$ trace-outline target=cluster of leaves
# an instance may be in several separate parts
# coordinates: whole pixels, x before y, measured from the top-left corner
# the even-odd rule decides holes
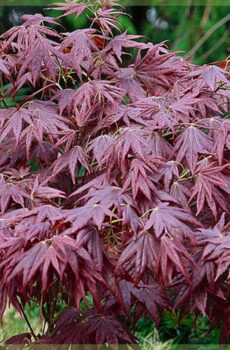
[[[13,336],[7,343],[85,344],[90,343],[104,344],[135,343],[136,339],[125,323],[133,328],[142,315],[150,315],[157,327],[163,310],[180,309],[180,318],[190,312],[207,315],[211,322],[211,329],[221,325],[222,333],[221,342],[227,341],[230,331],[229,239],[230,177],[230,123],[228,118],[230,90],[229,71],[215,66],[197,66],[168,51],[164,43],[156,44],[139,42],[139,36],[119,32],[118,18],[123,10],[113,1],[100,0],[92,5],[82,5],[67,3],[58,4],[57,9],[65,11],[62,16],[73,14],[77,17],[87,9],[92,12],[90,28],[76,30],[69,33],[60,33],[53,28],[57,20],[39,14],[22,16],[23,24],[13,28],[1,35],[0,74],[2,85],[10,82],[10,88],[2,93],[1,100],[5,107],[0,110],[0,172],[0,204],[1,208],[0,231],[0,318],[4,313],[8,301],[22,314],[26,303],[33,301],[41,306],[42,334],[27,333]],[[6,104],[9,97],[16,97],[26,83],[35,91],[13,108]],[[125,66],[124,59],[130,56],[129,49],[136,50],[136,57]],[[87,304],[89,296],[94,301],[87,311],[81,310],[82,300]],[[66,306],[61,314],[56,312],[64,301]]]

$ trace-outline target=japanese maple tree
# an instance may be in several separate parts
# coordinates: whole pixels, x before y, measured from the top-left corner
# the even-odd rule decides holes
[[[230,82],[228,70],[212,65],[197,66],[181,58],[179,53],[170,52],[165,43],[145,43],[140,36],[124,33],[117,20],[125,10],[113,0],[100,0],[85,4],[70,1],[56,4],[56,9],[64,11],[58,18],[46,17],[39,14],[22,16],[23,23],[1,35],[0,60],[1,107],[0,114],[0,302],[1,320],[8,302],[25,317],[25,305],[32,302],[40,304],[41,332],[36,335],[31,328],[27,333],[13,336],[5,343],[60,344],[132,344],[138,341],[134,335],[135,325],[141,316],[149,314],[157,327],[163,310],[179,310],[180,318],[191,312],[208,316],[211,329],[221,326],[221,342],[226,342],[230,334],[230,122]],[[87,10],[91,27],[67,33],[60,24],[61,17],[74,14],[76,18]],[[12,96],[16,100],[18,93],[27,85],[31,86],[30,94],[13,106],[8,107],[8,99]]]

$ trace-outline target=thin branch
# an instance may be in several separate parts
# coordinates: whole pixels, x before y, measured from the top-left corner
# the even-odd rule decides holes
[[[180,23],[177,35],[177,38],[174,43],[172,47],[174,50],[180,42],[184,40],[184,35],[181,39],[182,34],[185,33],[185,37],[187,34],[184,28],[186,21],[189,17],[189,12],[192,4],[192,0],[187,0],[187,5],[181,22]]]
[[[230,21],[230,13],[227,15],[219,21],[204,34],[204,35],[196,44],[188,53],[185,57],[188,58],[192,57],[197,51],[211,35],[220,27],[224,24]]]
[[[28,326],[31,332],[31,333],[35,340],[37,340],[37,336],[35,334],[29,321],[20,302],[19,303],[19,304],[21,311]]]
[[[203,14],[200,24],[200,27],[203,28],[204,28],[209,19],[211,11],[212,5],[211,7],[211,3],[209,3],[205,8]]]
[[[213,46],[207,51],[202,55],[199,58],[198,56],[198,60],[204,60],[219,48],[223,43],[227,41],[228,31],[226,31],[222,37],[221,37],[219,41],[218,40],[214,46]]]

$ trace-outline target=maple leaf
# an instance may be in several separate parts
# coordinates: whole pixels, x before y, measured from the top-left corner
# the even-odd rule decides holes
[[[188,281],[189,277],[187,267],[187,262],[194,263],[186,250],[179,241],[171,240],[165,236],[159,240],[155,238],[152,234],[146,231],[143,233],[139,234],[135,240],[131,240],[123,251],[119,259],[116,268],[117,272],[122,265],[126,268],[128,272],[134,270],[134,284],[137,285],[145,272],[147,268],[156,276],[160,274],[163,281],[166,285],[166,279],[168,276],[171,280],[176,267],[177,265]],[[161,260],[162,254],[164,254],[164,259]]]
[[[141,315],[140,308],[143,314],[149,314],[152,319],[158,328],[158,323],[159,315],[165,307],[165,309],[169,309],[168,308],[169,301],[167,296],[162,287],[154,281],[149,285],[141,283],[135,287],[133,283],[123,280],[119,282],[119,284],[123,299],[126,313],[129,315],[131,310],[132,305],[135,304],[134,315],[135,322],[137,322]],[[117,301],[113,296],[109,296],[107,306],[109,308],[115,304],[117,308]]]
[[[188,201],[191,196],[191,188],[192,186],[190,182],[188,181],[174,181],[171,186],[170,189],[170,194],[181,206],[181,207],[185,209],[189,212],[191,212],[190,205],[189,207]]]
[[[206,200],[214,216],[215,220],[217,220],[217,211],[216,202],[224,211],[228,211],[226,207],[224,197],[218,189],[217,186],[224,186],[226,187],[230,185],[220,176],[222,170],[225,169],[228,164],[223,166],[214,166],[214,163],[208,163],[205,158],[199,165],[195,171],[194,176],[196,180],[195,184],[192,189],[192,193],[189,202],[191,202],[193,198],[197,197],[196,201],[197,205],[197,211],[196,216],[202,211]]]
[[[110,344],[117,344],[122,341],[126,343],[131,344],[135,343],[136,338],[125,330],[122,324],[112,315],[95,315],[90,318],[86,319],[85,328],[87,326],[86,337],[94,336],[96,344],[104,344],[106,341]]]
[[[104,254],[99,234],[95,227],[93,226],[89,226],[85,228],[82,228],[78,233],[76,239],[76,245],[79,247],[85,246],[85,247],[92,258],[94,262],[96,269],[100,272],[102,272],[103,268],[103,254]]]
[[[57,236],[53,236],[52,239],[42,241],[36,244],[29,249],[26,249],[23,254],[18,254],[14,256],[8,252],[8,260],[9,264],[5,269],[5,279],[8,283],[18,275],[22,275],[22,280],[23,286],[31,284],[33,280],[34,275],[39,272],[41,274],[42,286],[44,292],[50,282],[50,276],[49,272],[51,268],[55,271],[59,279],[62,280],[63,274],[67,267],[70,266],[74,274],[77,281],[82,284],[80,281],[84,276],[92,280],[94,279],[90,277],[89,271],[94,269],[94,265],[89,254],[87,252],[83,247],[76,247],[76,241],[69,237]],[[79,264],[78,259],[79,257],[87,263],[87,267],[80,272],[84,275],[79,275]],[[11,244],[15,244],[15,240],[10,239],[8,242],[1,244],[1,248],[3,249]],[[83,289],[80,294],[81,297],[86,297]],[[24,245],[24,240],[19,240],[19,244]],[[96,270],[93,275],[97,277]]]
[[[213,142],[211,138],[203,132],[193,125],[191,125],[183,131],[175,140],[175,145],[172,151],[171,155],[176,155],[176,159],[179,163],[185,158],[190,169],[192,174],[194,173],[198,159],[198,154],[210,154],[212,150],[213,146]]]
[[[61,39],[61,37],[55,30],[41,24],[45,22],[57,24],[51,17],[44,17],[38,13],[34,15],[21,16],[26,21],[22,25],[12,28],[0,36],[2,38],[8,38],[1,48],[5,49],[9,48],[17,37],[17,43],[14,45],[18,53],[16,62],[20,67],[17,76],[16,86],[14,89],[14,94],[18,91],[22,79],[24,80],[23,76],[28,69],[31,74],[33,85],[40,79],[40,71],[45,67],[51,78],[55,80],[58,69],[58,63],[56,58],[64,59],[64,55],[57,49],[57,43],[53,40],[46,38],[48,36]]]
[[[9,76],[10,76],[9,65],[7,61],[0,58],[0,72],[4,73],[4,75]]]
[[[166,192],[169,192],[169,189],[172,181],[179,178],[178,164],[174,161],[170,161],[164,164],[165,166],[160,167],[157,174],[154,174],[154,178],[158,181],[163,178],[164,187]]]
[[[75,69],[78,76],[81,80],[84,70],[89,71],[93,69],[94,65],[94,53],[98,52],[98,48],[95,44],[91,36],[97,32],[95,29],[79,29],[69,33],[63,33],[66,37],[62,42],[60,48],[62,52],[67,49],[71,49],[69,53],[65,54],[65,59],[72,68]],[[88,63],[88,66],[85,64]]]
[[[223,160],[224,148],[227,143],[227,138],[229,130],[230,125],[228,120],[225,120],[218,116],[215,116],[209,119],[206,118],[201,120],[199,123],[201,125],[208,128],[208,136],[210,136],[214,141],[214,143],[212,151],[214,153],[216,153],[218,159],[219,165],[221,165]]]
[[[57,99],[61,115],[66,107],[73,112],[75,116],[78,126],[85,126],[92,114],[98,109],[99,105],[104,104],[107,102],[113,103],[117,100],[121,100],[124,94],[124,90],[114,86],[114,82],[110,81],[96,80],[92,80],[82,85],[76,90],[70,89],[66,89],[57,93],[53,99]]]
[[[93,160],[95,160],[99,163],[108,149],[113,143],[114,142],[114,138],[110,135],[100,135],[92,140],[89,145],[88,150],[89,151],[91,151],[92,149],[93,155]]]
[[[77,311],[73,310],[65,309],[61,316],[58,324],[58,320],[54,331],[54,335],[52,338],[44,337],[43,343],[64,344],[87,344],[92,343],[103,344],[108,342],[110,344],[117,344],[121,342],[123,343],[132,344],[136,342],[136,338],[126,330],[122,324],[112,315],[105,314],[101,313],[98,314],[93,308],[91,308],[80,317]],[[65,322],[60,322],[65,318]]]
[[[17,147],[21,134],[23,126],[23,122],[25,122],[28,124],[32,123],[32,119],[30,115],[27,110],[28,109],[22,108],[19,111],[15,108],[10,108],[12,109],[8,109],[1,111],[1,115],[3,116],[3,123],[1,132],[0,141],[1,142],[13,131],[14,137],[15,135],[15,140],[16,142],[15,147]]]
[[[34,14],[25,14],[21,16],[21,20],[25,21],[24,25],[40,25],[45,22],[52,24],[58,25],[60,23],[57,23],[55,19],[53,17],[43,16],[42,14],[38,13]]]
[[[164,159],[168,159],[170,154],[171,154],[172,148],[171,144],[163,137],[157,132],[153,132],[148,138],[147,141],[151,147],[154,154],[155,154],[164,158]]]
[[[74,209],[67,210],[61,214],[60,218],[58,219],[62,219],[66,220],[63,222],[69,222],[72,224],[70,229],[66,230],[65,232],[66,234],[70,234],[75,232],[85,226],[91,223],[94,223],[98,228],[100,230],[105,219],[105,214],[106,216],[118,218],[117,217],[110,209],[107,208],[111,205],[107,205],[103,206],[102,204],[94,203],[96,204],[87,204],[81,207],[78,207]]]
[[[55,161],[51,167],[52,171],[52,176],[55,176],[68,166],[71,176],[73,183],[75,183],[75,170],[78,163],[78,162],[86,168],[89,173],[90,171],[87,162],[87,156],[85,152],[82,148],[81,146],[74,146],[71,150],[65,153]]]
[[[65,196],[64,192],[54,188],[47,186],[44,185],[44,183],[40,183],[39,185],[39,175],[35,178],[32,190],[30,195],[33,201],[36,202],[35,198],[43,199],[44,200],[48,200],[54,198],[64,198]]]
[[[193,267],[197,268],[192,258],[184,246],[177,240],[170,238],[165,235],[161,238],[158,256],[157,267],[158,274],[161,274],[164,285],[167,283],[167,278],[171,283],[175,270],[175,265],[179,269],[184,276],[187,281],[191,280],[190,279],[188,268],[188,261]]]
[[[204,86],[208,86],[209,87],[211,91],[215,91],[220,82],[222,84],[224,83],[228,85],[229,85],[229,81],[227,79],[227,74],[225,70],[219,67],[212,65],[205,65],[201,67],[196,67],[193,71],[189,72],[187,76],[189,78],[197,78],[195,81],[195,87],[197,90],[201,90]]]
[[[151,203],[151,191],[156,192],[156,187],[154,184],[155,181],[151,179],[151,177],[147,175],[147,173],[153,174],[152,173],[159,172],[155,164],[164,164],[159,157],[146,157],[145,162],[138,159],[134,159],[131,161],[129,173],[125,177],[122,189],[122,191],[126,191],[128,187],[132,186],[131,187],[132,192],[132,196],[135,201],[139,191],[146,196]]]
[[[30,152],[32,145],[33,140],[36,139],[44,154],[46,154],[45,147],[43,142],[44,134],[48,134],[52,141],[58,137],[59,130],[69,131],[71,129],[67,126],[71,124],[69,120],[61,116],[57,112],[57,108],[55,104],[51,102],[41,101],[36,100],[29,102],[28,107],[26,113],[26,117],[29,112],[29,117],[27,121],[28,125],[24,128],[20,135],[20,140],[25,140],[26,150],[26,155],[28,160],[29,158]]]
[[[61,213],[62,212],[60,208],[54,206],[54,203],[51,204],[46,204],[40,205],[37,207],[30,209],[32,210],[22,209],[14,210],[13,212],[9,212],[5,214],[6,219],[9,224],[13,224],[17,223],[17,228],[20,229],[20,225],[23,229],[23,227],[32,226],[38,223],[44,222],[47,220],[54,224],[57,219],[57,218]]]
[[[52,5],[57,5],[56,7],[52,8],[53,9],[51,10],[65,11],[65,13],[57,17],[59,18],[70,15],[75,14],[75,19],[80,16],[87,7],[86,5],[77,5],[65,3],[63,3],[57,2],[59,3],[55,3]],[[47,8],[47,9],[51,9],[51,8]]]
[[[97,24],[104,33],[109,33],[112,37],[113,35],[112,29],[116,29],[119,30],[118,23],[117,19],[123,12],[113,9],[114,8],[109,9],[105,9],[99,8],[96,13],[96,16],[93,18],[89,17],[89,18],[92,22]]]
[[[20,334],[13,336],[9,338],[5,341],[5,344],[27,344],[31,342],[31,338],[32,338],[30,333],[23,333],[21,334]]]
[[[114,71],[114,69],[109,70],[107,67],[106,72],[106,73],[110,78],[110,76],[118,81],[118,85],[121,89],[126,90],[131,102],[135,102],[137,99],[141,98],[146,97],[146,93],[139,81],[136,79],[135,72],[133,67],[121,68],[120,67]],[[104,68],[103,73],[105,70]],[[120,106],[123,107],[125,106]]]
[[[181,305],[181,314],[180,319],[188,312],[193,312],[198,310],[205,316],[208,312],[210,300],[210,295],[216,295],[220,301],[224,299],[223,290],[221,284],[218,286],[214,281],[215,276],[216,272],[216,267],[213,261],[201,262],[201,253],[203,252],[198,252],[194,257],[197,267],[197,268],[190,271],[190,277],[191,281],[189,286],[183,277],[177,276],[173,282],[171,283],[170,287],[175,288],[177,292],[177,298],[174,305],[174,308],[178,307],[178,305]]]
[[[159,238],[163,234],[167,233],[174,238],[178,238],[181,240],[183,236],[192,239],[192,234],[193,236],[192,230],[188,225],[183,222],[185,222],[196,227],[200,226],[199,222],[192,216],[183,209],[171,206],[167,203],[160,203],[154,208],[149,210],[149,217],[145,223],[144,227],[144,231],[148,230],[152,228],[156,237]]]
[[[3,177],[1,177],[0,188],[0,195],[1,213],[4,213],[6,210],[10,205],[12,201],[18,204],[22,207],[24,207],[25,201],[26,198],[30,198],[29,194],[27,193],[20,183],[21,182],[6,182]]]
[[[141,223],[135,210],[135,205],[131,197],[126,193],[121,188],[117,186],[104,185],[99,185],[96,187],[91,188],[86,195],[80,198],[80,200],[87,199],[87,205],[94,205],[100,203],[101,206],[108,208],[112,208],[116,207],[118,214],[122,219],[122,225],[126,225],[130,224],[135,234],[137,231],[137,227],[141,227]]]
[[[115,56],[117,57],[120,62],[122,62],[121,55],[122,57],[122,47],[129,48],[137,48],[144,49],[148,47],[146,44],[135,41],[134,40],[142,37],[139,35],[129,35],[125,32],[119,35],[118,35],[110,40],[104,49],[105,54],[111,51],[112,51]]]
[[[130,271],[134,268],[134,281],[136,286],[143,275],[147,266],[153,273],[155,272],[157,257],[157,243],[154,237],[150,233],[146,233],[138,236],[135,240],[131,240],[128,245],[123,251],[118,261],[115,271],[118,271],[121,266],[126,267],[127,270]]]
[[[154,45],[148,49],[147,53],[142,58],[140,51],[136,57],[134,65],[135,74],[138,81],[139,81],[151,91],[153,90],[154,85],[159,85],[168,90],[174,79],[173,75],[175,71],[175,64],[173,69],[170,65],[165,64],[170,58],[174,56],[174,53],[166,53],[160,54],[159,49],[160,51],[164,43],[159,43],[161,44]],[[178,63],[177,67],[181,65],[181,63]]]
[[[127,172],[127,159],[131,155],[135,157],[141,158],[143,161],[146,153],[151,153],[151,148],[146,139],[146,134],[149,135],[145,131],[137,127],[135,128],[128,127],[123,129],[120,133],[119,137],[116,138],[114,143],[109,147],[107,153],[101,160],[98,166],[100,168],[106,164],[108,170],[108,174],[111,174],[112,170],[118,166],[121,170],[123,175]],[[157,164],[156,156],[155,161]]]

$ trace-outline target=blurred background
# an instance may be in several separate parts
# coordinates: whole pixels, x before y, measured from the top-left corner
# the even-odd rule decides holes
[[[212,0],[209,1],[207,5],[201,6],[197,6],[191,5],[193,0],[187,0],[182,3],[187,3],[187,5],[179,6],[127,6],[127,12],[133,17],[125,16],[121,16],[119,20],[123,30],[128,30],[128,34],[141,34],[145,36],[147,40],[156,43],[166,40],[169,49],[176,51],[185,51],[181,55],[193,60],[194,63],[200,64],[224,60],[230,53],[230,1],[228,6],[221,6],[221,0],[220,0],[220,6],[211,6]],[[34,0],[32,6],[0,6],[0,32],[2,33],[14,25],[20,24],[20,15],[27,13],[42,13],[45,15],[50,15],[57,16],[59,11],[45,10],[40,6],[35,6],[40,1]],[[87,17],[83,14],[74,22],[74,15],[67,18],[63,18],[63,23],[67,31],[87,26]],[[162,3],[161,0],[155,0],[154,3]]]

